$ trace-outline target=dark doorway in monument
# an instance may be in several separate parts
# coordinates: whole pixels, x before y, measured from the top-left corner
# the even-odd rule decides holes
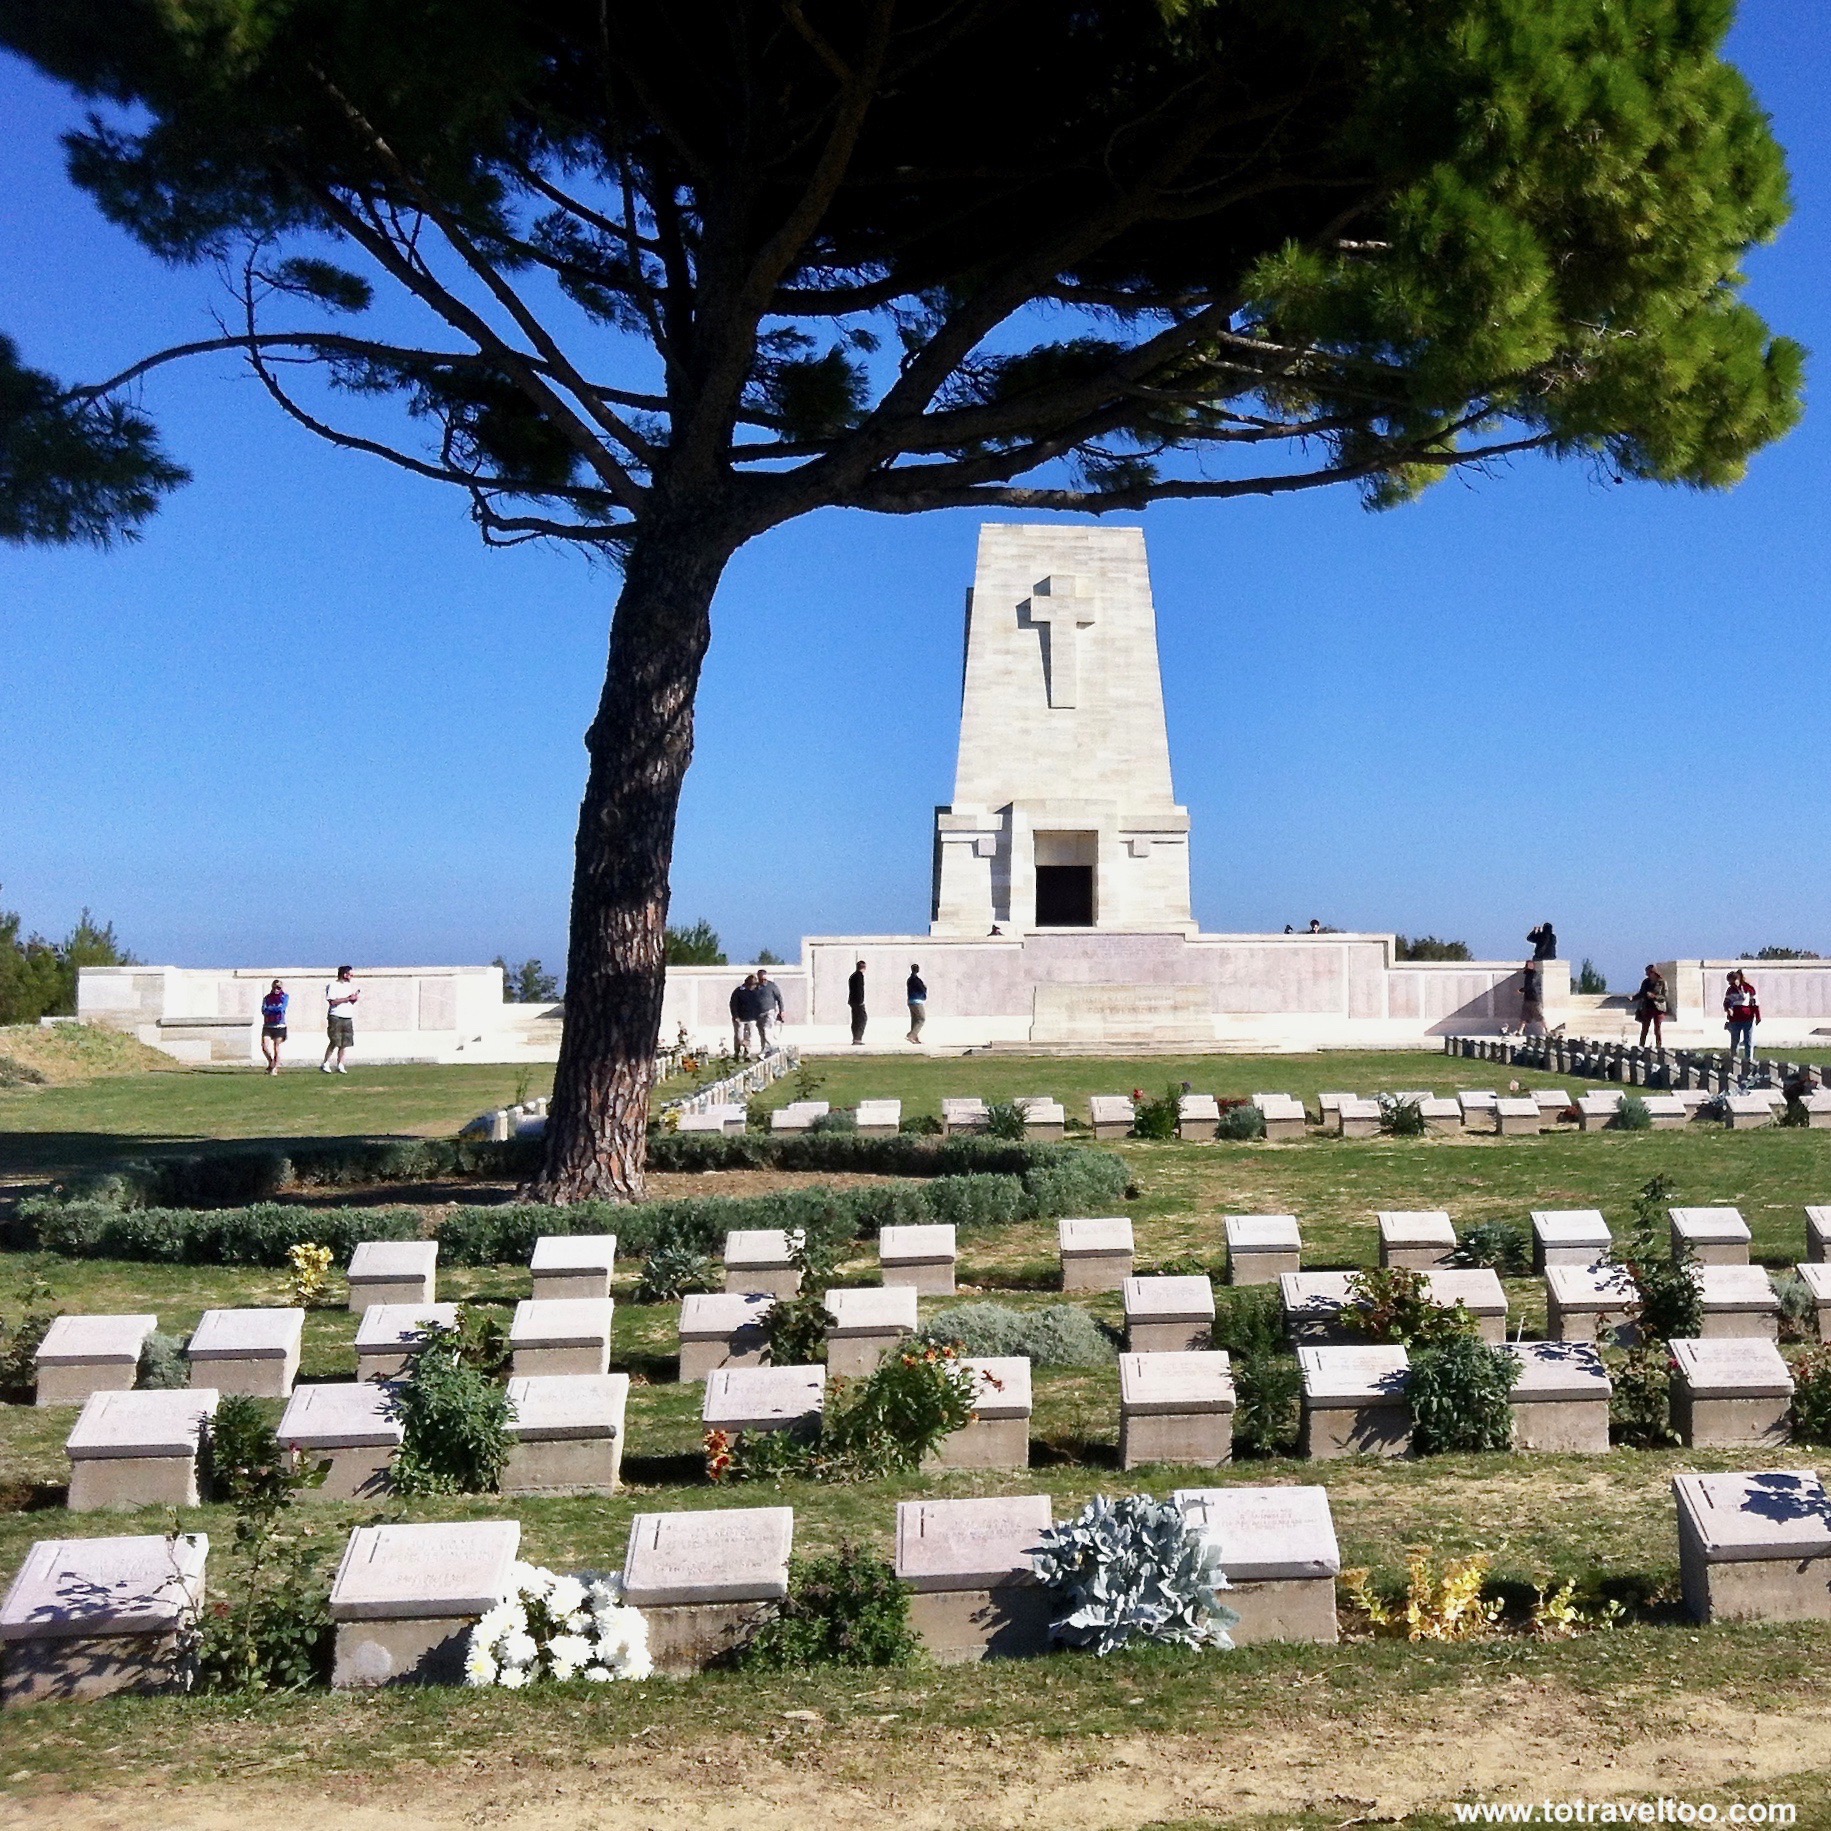
[[[1036,923],[1038,927],[1094,926],[1094,868],[1089,865],[1039,865],[1036,869]]]

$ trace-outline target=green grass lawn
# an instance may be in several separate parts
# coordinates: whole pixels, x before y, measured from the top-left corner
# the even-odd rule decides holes
[[[1819,1465],[1823,1452],[1614,1451],[1605,1459],[1494,1454],[1404,1461],[1244,1461],[1222,1470],[1117,1467],[1117,1369],[1038,1370],[1029,1473],[931,1475],[842,1486],[712,1487],[701,1467],[699,1389],[674,1381],[675,1307],[635,1305],[628,1267],[619,1278],[613,1365],[632,1373],[624,1492],[603,1498],[414,1500],[379,1510],[391,1518],[515,1517],[526,1557],[567,1569],[619,1567],[632,1513],[647,1509],[792,1504],[803,1551],[858,1541],[889,1551],[897,1500],[915,1495],[1047,1491],[1059,1515],[1093,1495],[1222,1483],[1325,1482],[1346,1561],[1395,1580],[1415,1544],[1447,1557],[1480,1551],[1510,1583],[1577,1577],[1643,1600],[1643,1626],[1560,1645],[1520,1640],[1428,1650],[1387,1643],[1251,1650],[1221,1663],[1157,1653],[957,1672],[839,1673],[773,1678],[726,1675],[602,1696],[299,1698],[255,1702],[141,1701],[27,1713],[8,1724],[0,1792],[154,1778],[162,1784],[285,1776],[304,1750],[331,1775],[411,1771],[431,1748],[479,1762],[516,1760],[532,1735],[553,1763],[594,1761],[607,1739],[692,1754],[710,1738],[747,1735],[775,1754],[787,1711],[813,1712],[834,1754],[920,1769],[927,1738],[998,1734],[1052,1744],[1125,1734],[1248,1739],[1314,1720],[1347,1747],[1373,1717],[1471,1709],[1490,1687],[1524,1685],[1629,1734],[1660,1727],[1681,1698],[1746,1699],[1752,1708],[1822,1711],[1831,1698],[1821,1627],[1697,1629],[1677,1623],[1672,1475],[1685,1468]],[[1804,1131],[1690,1132],[1215,1145],[1127,1143],[1140,1269],[1193,1257],[1222,1274],[1226,1212],[1295,1212],[1312,1266],[1374,1263],[1376,1209],[1445,1207],[1460,1226],[1495,1217],[1523,1225],[1532,1207],[1597,1206],[1620,1228],[1638,1187],[1659,1172],[1685,1203],[1739,1205],[1755,1232],[1755,1257],[1779,1266],[1804,1255],[1803,1206],[1831,1198],[1831,1135]],[[158,1074],[0,1096],[1,1144],[14,1171],[81,1141],[99,1157],[149,1140],[445,1130],[513,1093],[518,1070],[401,1068],[269,1080],[239,1073]],[[942,1061],[822,1060],[812,1066],[835,1105],[880,1092],[933,1111],[943,1093],[1053,1092],[1064,1099],[1187,1078],[1218,1093],[1495,1085],[1484,1065],[1388,1054],[1138,1062],[994,1057]],[[277,1272],[0,1255],[0,1309],[11,1315],[37,1277],[64,1311],[155,1311],[166,1331],[188,1332],[206,1307],[284,1302]],[[38,1537],[166,1529],[166,1513],[68,1516],[60,1508],[70,1410],[0,1405],[0,1572],[10,1572]],[[1022,1305],[1060,1301],[1052,1221],[961,1231],[962,1292]],[[354,1318],[337,1308],[308,1316],[303,1378],[353,1378]],[[507,1308],[531,1289],[523,1267],[445,1270],[439,1294]],[[379,1516],[376,1507],[308,1502],[309,1551],[333,1562],[349,1526]],[[207,1505],[179,1523],[211,1533],[213,1583],[233,1583],[232,1515]],[[1340,1824],[1350,1812],[1322,1807],[1262,1818],[1243,1808],[1229,1822],[1285,1826]],[[1539,1282],[1508,1283],[1514,1325],[1543,1329]],[[874,1281],[875,1251],[862,1242],[840,1279]],[[1079,1299],[1109,1325],[1119,1320],[1116,1296]],[[1804,1781],[1770,1795],[1831,1803]]]

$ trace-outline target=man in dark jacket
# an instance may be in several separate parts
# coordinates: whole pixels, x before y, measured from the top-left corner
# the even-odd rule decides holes
[[[910,1020],[910,1029],[906,1037],[908,1044],[920,1045],[926,1013],[927,988],[920,975],[919,965],[912,963],[906,986],[906,996]]]
[[[848,980],[847,999],[850,1012],[851,1039],[853,1046],[862,1045],[867,1022],[865,973],[867,964],[860,959]]]
[[[1557,958],[1557,937],[1551,922],[1547,920],[1528,931],[1526,938],[1534,949],[1533,960],[1542,961]]]
[[[756,995],[757,975],[753,972],[746,976],[741,985],[733,989],[728,1003],[733,1026],[733,1053],[740,1060],[749,1059],[752,1030],[756,1015]]]

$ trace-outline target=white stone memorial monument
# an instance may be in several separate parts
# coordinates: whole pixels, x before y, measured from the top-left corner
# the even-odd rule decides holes
[[[647,1618],[650,1655],[658,1674],[688,1677],[748,1638],[787,1594],[794,1521],[792,1509],[783,1506],[636,1514],[631,1523],[623,1575],[624,1598]]]
[[[1045,1494],[1005,1498],[927,1499],[900,1502],[897,1509],[895,1567],[897,1578],[911,1586],[910,1624],[933,1658],[943,1664],[1040,1654],[1048,1645],[1049,1595],[1034,1575],[1031,1553],[1052,1522],[1050,1498]]]
[[[1237,1646],[1277,1640],[1334,1644],[1338,1638],[1334,1585],[1342,1564],[1326,1490],[1319,1486],[1239,1487],[1176,1490],[1173,1497],[1187,1520],[1215,1546],[1228,1587],[1222,1599],[1241,1619],[1227,1632]]]

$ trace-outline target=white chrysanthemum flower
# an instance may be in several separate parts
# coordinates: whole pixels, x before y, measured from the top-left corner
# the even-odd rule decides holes
[[[528,1674],[524,1669],[512,1667],[503,1667],[496,1682],[501,1688],[516,1689],[524,1687],[528,1682]]]
[[[638,1681],[650,1678],[654,1670],[652,1659],[645,1644],[632,1650],[621,1662],[618,1669],[618,1676],[624,1680]]]
[[[554,1637],[549,1643],[547,1651],[552,1665],[553,1678],[563,1681],[572,1678],[591,1658],[594,1650],[591,1643],[582,1636],[563,1634]]]
[[[566,1632],[574,1634],[588,1634],[592,1630],[594,1623],[594,1616],[586,1609],[581,1609],[564,1617],[562,1625]]]
[[[527,1623],[525,1612],[517,1601],[500,1602],[484,1613],[478,1622],[476,1632],[486,1644],[491,1644],[509,1632],[526,1631]]]
[[[539,1656],[540,1648],[533,1636],[526,1632],[512,1632],[502,1637],[497,1649],[497,1657],[504,1667],[524,1668],[533,1664]]]
[[[535,1600],[544,1600],[550,1593],[557,1579],[552,1571],[517,1560],[511,1567],[511,1577],[516,1589],[525,1597]]]
[[[488,1643],[473,1634],[467,1653],[465,1665],[465,1681],[467,1685],[478,1687],[492,1686],[497,1682],[498,1670],[496,1662],[491,1656]]]
[[[585,1586],[575,1578],[568,1576],[558,1576],[553,1579],[545,1597],[547,1608],[557,1618],[568,1617],[582,1610],[586,1601]]]
[[[581,1573],[581,1580],[585,1584],[591,1608],[596,1609],[621,1604],[623,1596],[621,1574],[613,1573]]]
[[[606,1666],[600,1663],[594,1663],[584,1668],[583,1675],[587,1680],[594,1682],[610,1682],[616,1675]]]

